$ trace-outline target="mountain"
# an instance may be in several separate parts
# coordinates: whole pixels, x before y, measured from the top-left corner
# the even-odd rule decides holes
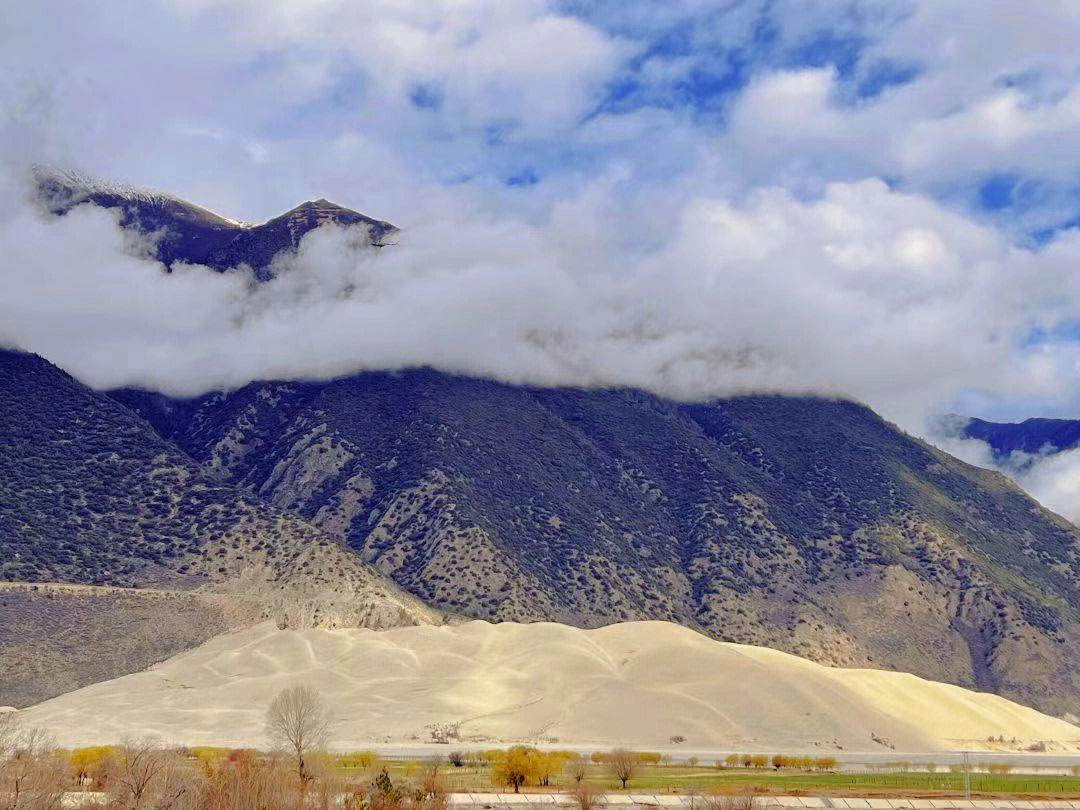
[[[187,480],[199,480],[197,519],[179,508],[152,514],[159,491],[119,500],[120,523],[98,510],[85,519],[116,524],[101,536],[75,540],[70,510],[55,509],[38,522],[60,527],[45,546],[64,549],[64,557],[38,557],[23,579],[74,575],[81,566],[109,584],[170,583],[194,574],[214,582],[213,556],[248,541],[229,532],[228,502],[245,512],[265,508],[274,526],[290,526],[298,548],[333,537],[326,553],[362,560],[425,602],[447,613],[502,620],[550,619],[588,627],[632,619],[665,619],[701,630],[717,639],[770,646],[826,663],[910,671],[927,678],[993,691],[1055,713],[1080,715],[1080,529],[1041,507],[1001,474],[972,467],[905,434],[858,403],[806,397],[748,396],[708,403],[677,403],[636,390],[531,389],[419,369],[397,373],[366,373],[320,383],[268,381],[185,400],[134,390],[112,392],[112,424],[88,447],[65,449],[57,468],[42,471],[40,493],[85,458],[123,462],[133,455],[142,471],[127,489],[137,493],[148,477],[171,494]],[[85,433],[85,421],[44,422],[41,435],[21,451],[32,462],[36,441],[57,448]],[[164,225],[159,238],[179,251],[192,243],[185,225]],[[159,453],[186,475],[171,475],[147,463]],[[44,396],[24,414],[56,405]],[[179,519],[174,540],[158,540]],[[69,497],[77,517],[89,506]],[[153,531],[139,538],[145,519]]]
[[[1030,418],[1018,423],[999,423],[973,418],[965,420],[961,418],[958,432],[962,437],[986,442],[997,457],[1006,458],[1015,452],[1032,455],[1049,454],[1072,449],[1080,445],[1080,420],[1037,418]]]
[[[4,621],[0,622],[0,703],[24,703],[57,693],[57,680],[90,670],[109,678],[172,654],[229,627],[273,617],[283,625],[354,624],[378,626],[433,620],[435,615],[346,550],[332,537],[296,516],[219,481],[159,435],[146,422],[111,399],[84,386],[37,355],[0,350],[0,582]],[[101,638],[102,630],[116,631],[135,616],[155,617],[154,626],[117,644]],[[78,640],[91,638],[107,642],[93,649]],[[174,621],[178,612],[196,624],[195,628]],[[33,587],[17,583],[63,583],[67,586]],[[92,667],[75,664],[93,658]]]
[[[62,215],[79,205],[90,204],[116,211],[120,225],[148,237],[155,258],[168,266],[178,261],[204,265],[222,271],[245,264],[253,269],[258,279],[265,280],[271,276],[271,262],[277,255],[296,251],[303,236],[324,224],[366,227],[372,245],[381,246],[397,229],[389,223],[374,219],[324,199],[309,201],[258,226],[229,219],[170,195],[92,181],[70,174],[39,170],[36,177],[38,194],[42,202],[53,214]]]
[[[899,431],[863,406],[839,400],[769,396],[742,397],[705,404],[676,403],[635,390],[536,389],[415,369],[398,373],[366,373],[324,383],[264,382],[184,401],[129,389],[113,393],[214,476],[319,526],[420,598],[447,611],[496,620],[548,619],[584,626],[639,619],[665,619],[700,629],[718,639],[770,646],[827,663],[888,668],[1004,694],[1052,711],[1080,713],[1080,530],[1041,507],[1002,475],[969,466]]]

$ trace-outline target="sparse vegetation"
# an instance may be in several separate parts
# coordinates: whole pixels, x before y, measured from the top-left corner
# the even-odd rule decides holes
[[[571,793],[577,806],[578,810],[593,810],[597,805],[597,792],[593,787],[578,780],[578,782]]]
[[[62,792],[83,790],[105,797],[113,810],[155,807],[159,810],[310,810],[334,806],[355,810],[447,810],[447,791],[478,791],[493,783],[508,790],[565,791],[580,810],[595,810],[598,794],[621,787],[622,779],[614,770],[625,754],[633,765],[632,784],[637,790],[660,793],[693,790],[700,798],[699,810],[752,810],[752,797],[761,792],[827,791],[837,793],[886,790],[893,793],[959,792],[963,787],[963,774],[901,771],[898,763],[888,763],[877,773],[838,773],[822,769],[816,757],[810,770],[786,765],[789,760],[797,765],[806,758],[781,755],[783,767],[721,769],[651,762],[651,756],[625,750],[605,753],[600,764],[567,751],[542,751],[526,745],[465,754],[463,767],[440,765],[441,760],[381,760],[369,751],[336,755],[308,754],[302,778],[292,757],[265,752],[216,748],[170,749],[149,740],[133,740],[120,747],[102,746],[58,752],[46,736],[18,725],[14,715],[0,715],[0,807],[52,810]],[[1048,796],[1080,793],[1080,774],[1054,777],[1004,773],[981,762],[971,776],[973,791],[982,795],[1017,793]]]

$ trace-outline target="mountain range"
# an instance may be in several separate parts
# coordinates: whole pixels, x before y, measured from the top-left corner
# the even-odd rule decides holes
[[[270,613],[316,625],[445,621],[463,617],[526,621],[548,619],[588,627],[632,619],[667,619],[725,640],[770,646],[829,664],[893,669],[995,692],[1057,714],[1080,715],[1080,529],[1040,506],[1001,474],[972,467],[904,433],[859,403],[810,397],[746,396],[706,403],[679,403],[641,391],[522,387],[421,369],[363,373],[324,382],[264,381],[183,400],[144,390],[92,391],[36,356],[5,351],[0,357],[0,441],[4,442],[0,538],[6,580],[56,584],[34,595],[76,605],[72,583],[122,596],[155,591],[233,627]],[[59,216],[74,203],[117,208],[119,225],[155,235],[159,261],[204,263],[216,271],[244,263],[272,285],[273,254],[295,249],[311,227],[361,224],[379,245],[394,227],[324,201],[311,202],[261,226],[238,225],[172,197],[66,186],[53,174],[41,188],[49,209]],[[31,641],[40,612],[25,600],[20,660],[44,655]],[[156,646],[110,664],[117,671],[162,654]],[[19,640],[0,630],[0,664]],[[0,697],[18,679],[0,666]],[[194,642],[178,630],[170,654]],[[0,595],[29,600],[25,583]],[[20,700],[39,699],[55,687],[44,684]]]

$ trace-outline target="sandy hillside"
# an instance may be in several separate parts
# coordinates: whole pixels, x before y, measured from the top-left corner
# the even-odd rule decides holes
[[[379,632],[362,629],[283,631],[268,623],[221,636],[146,671],[90,686],[25,710],[26,721],[49,728],[64,746],[115,741],[126,735],[153,733],[175,743],[262,746],[264,709],[279,689],[297,683],[314,684],[334,706],[338,719],[334,740],[335,748],[358,748],[371,743],[429,741],[434,724],[456,724],[462,740],[535,741],[604,745],[662,746],[674,735],[686,737],[685,748],[847,751],[885,751],[884,740],[902,752],[975,747],[990,735],[1080,745],[1079,728],[995,696],[895,673],[830,668],[765,648],[717,642],[693,631],[666,622],[633,622],[588,631],[557,624],[492,624],[477,621],[457,626],[419,626]]]

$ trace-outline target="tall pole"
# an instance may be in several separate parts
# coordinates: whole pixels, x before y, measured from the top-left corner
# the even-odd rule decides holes
[[[969,755],[967,751],[963,751],[964,787],[965,800],[970,800],[970,778]]]

